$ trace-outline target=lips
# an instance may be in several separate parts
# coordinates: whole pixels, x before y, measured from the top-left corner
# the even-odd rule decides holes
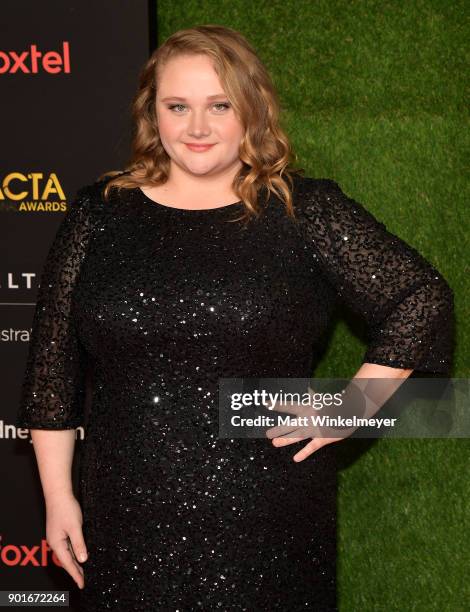
[[[209,150],[212,146],[215,146],[213,144],[205,145],[195,144],[185,143],[188,148],[193,151],[197,152],[201,152]]]

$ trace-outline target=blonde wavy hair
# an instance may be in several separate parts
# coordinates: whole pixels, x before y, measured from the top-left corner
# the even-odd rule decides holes
[[[252,217],[260,215],[259,192],[264,191],[267,203],[271,192],[283,201],[288,215],[294,218],[292,194],[293,181],[291,174],[304,174],[304,168],[295,168],[291,165],[297,158],[280,123],[280,103],[270,76],[253,48],[238,31],[219,25],[208,24],[177,31],[153,52],[140,73],[139,88],[132,104],[133,136],[130,160],[124,171],[109,171],[101,175],[100,179],[111,177],[102,192],[106,200],[112,188],[129,188],[161,185],[168,180],[170,168],[170,158],[160,141],[155,104],[159,78],[162,68],[171,59],[179,55],[204,54],[212,58],[214,67],[228,98],[244,128],[244,136],[240,145],[239,154],[242,166],[231,187],[244,205],[245,211],[241,218],[247,220]]]

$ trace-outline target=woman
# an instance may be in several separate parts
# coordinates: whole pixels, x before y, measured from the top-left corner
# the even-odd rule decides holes
[[[134,106],[136,131],[132,158],[124,172],[114,172],[81,190],[58,230],[44,267],[35,314],[18,424],[31,429],[47,508],[47,541],[81,589],[82,610],[273,610],[336,610],[336,468],[334,439],[317,439],[291,453],[295,438],[257,439],[218,438],[217,397],[219,378],[310,378],[321,340],[338,300],[365,318],[370,341],[357,377],[406,378],[414,370],[447,374],[451,365],[453,293],[440,273],[413,248],[385,229],[361,204],[346,196],[334,180],[308,178],[290,166],[291,148],[278,122],[279,106],[271,80],[252,48],[239,33],[221,26],[207,25],[174,33],[151,57],[144,68]],[[79,500],[73,496],[70,469],[74,445],[74,428],[85,423],[86,435],[81,451]],[[84,413],[87,375],[93,375],[91,411]],[[80,553],[89,553],[82,568]]]

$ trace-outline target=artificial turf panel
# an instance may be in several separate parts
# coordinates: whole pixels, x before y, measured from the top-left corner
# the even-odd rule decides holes
[[[210,22],[240,30],[258,51],[278,89],[282,105],[282,121],[307,176],[334,178],[348,195],[361,202],[391,230],[420,251],[442,273],[454,290],[457,334],[452,378],[469,378],[468,246],[466,154],[469,150],[468,109],[468,12],[464,1],[446,1],[282,1],[256,2],[231,0],[174,2],[161,0],[157,4],[157,26],[159,43],[176,30]],[[467,439],[435,440],[347,440],[339,443],[343,467],[340,473],[338,583],[340,611],[463,611],[470,608],[470,589],[467,575],[470,564],[468,445]],[[351,378],[360,366],[365,349],[364,323],[343,309],[335,321],[330,340],[315,377]]]

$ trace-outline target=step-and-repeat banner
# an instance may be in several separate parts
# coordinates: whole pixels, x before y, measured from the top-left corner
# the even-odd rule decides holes
[[[139,0],[66,0],[8,0],[1,3],[0,30],[1,153],[0,184],[0,226],[1,260],[0,268],[1,358],[0,468],[2,477],[0,535],[0,590],[69,590],[72,604],[77,588],[73,580],[57,562],[45,539],[45,508],[32,445],[28,430],[15,428],[15,420],[25,366],[36,294],[45,257],[59,224],[79,187],[93,182],[104,171],[123,168],[129,157],[131,132],[130,107],[137,86],[139,71],[156,44],[155,1]],[[76,459],[84,432],[77,428]],[[75,487],[77,480],[77,459],[73,471]]]

